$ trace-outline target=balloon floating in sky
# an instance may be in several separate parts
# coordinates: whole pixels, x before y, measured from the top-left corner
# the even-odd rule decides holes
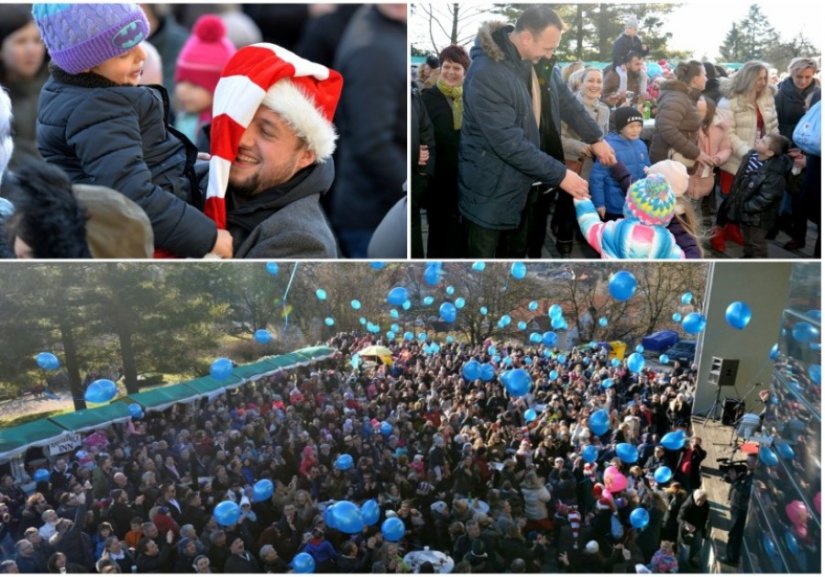
[[[260,344],[268,344],[272,339],[272,334],[266,329],[259,329],[255,331],[254,336],[255,340]]]
[[[682,327],[688,334],[697,334],[703,332],[706,326],[706,320],[704,316],[697,312],[693,312],[684,317],[682,323]]]
[[[391,289],[388,294],[387,298],[387,302],[392,305],[400,306],[409,299],[409,295],[407,289],[404,287],[398,286]]]
[[[35,358],[37,364],[39,368],[49,371],[58,369],[60,365],[59,359],[53,354],[48,352],[42,352],[37,354]]]
[[[268,262],[266,265],[266,269],[269,274],[274,276],[278,274],[279,270],[279,266],[278,263],[274,262]]]
[[[682,314],[677,312],[672,315],[672,320],[677,323],[682,321]]]
[[[434,286],[440,282],[442,271],[440,262],[434,262],[428,264],[425,270],[423,277],[426,284],[430,286]]]
[[[670,360],[668,355],[664,354],[661,354],[659,358],[659,362],[662,364],[668,364]]]
[[[772,361],[776,361],[779,355],[779,350],[778,343],[775,343],[772,347],[769,353],[769,359]]]
[[[527,323],[524,321],[519,321],[517,325],[518,329],[521,331],[523,331],[527,329]]]
[[[690,305],[693,299],[693,295],[690,291],[683,293],[680,298],[681,302],[684,305]]]
[[[332,327],[335,323],[334,318],[330,317],[326,317],[324,323],[325,321],[326,326]]]
[[[601,317],[598,322],[600,327],[604,328],[608,326],[608,319],[605,317]]]
[[[449,302],[445,302],[441,304],[439,310],[439,314],[442,320],[448,323],[453,323],[456,319],[457,312],[456,308],[454,304]]]
[[[488,308],[485,306],[481,306],[483,307],[480,307],[479,311],[482,316],[486,316],[488,313]]]
[[[459,309],[465,308],[464,307],[466,303],[465,299],[461,297],[457,297],[459,298],[456,298],[454,303],[456,308]]]
[[[536,311],[538,308],[538,302],[536,301],[531,301],[528,305],[528,309],[531,311]]]
[[[641,372],[645,365],[645,360],[643,356],[639,353],[634,352],[628,357],[627,361],[627,365],[630,370],[635,373]]]
[[[631,298],[635,292],[637,283],[635,277],[628,271],[619,271],[610,276],[608,286],[609,292],[613,298],[619,301],[625,301]]]
[[[217,358],[212,364],[210,368],[210,374],[215,380],[222,381],[228,379],[231,375],[233,367],[232,360],[225,358]]]
[[[353,299],[351,302],[351,307],[355,310],[360,310],[362,306],[361,302],[357,299]]]
[[[315,295],[316,293],[316,297],[320,300],[323,301],[327,299],[327,294],[325,290],[323,289],[317,289]]]
[[[733,329],[742,330],[747,326],[750,321],[752,316],[752,312],[748,304],[741,301],[737,301],[730,304],[726,309],[725,316],[727,322]]]
[[[511,276],[516,279],[520,280],[525,278],[527,273],[527,268],[525,264],[521,262],[515,262],[511,264],[510,272]]]
[[[426,296],[422,301],[422,305],[428,306],[432,305],[434,301],[434,297],[432,296]]]
[[[475,272],[480,272],[484,271],[486,267],[486,263],[482,261],[475,261],[472,266],[472,270],[477,271]]]
[[[104,403],[109,401],[115,397],[117,393],[117,387],[115,383],[108,379],[99,379],[92,382],[87,388],[84,394],[84,397],[87,402],[94,403]]]

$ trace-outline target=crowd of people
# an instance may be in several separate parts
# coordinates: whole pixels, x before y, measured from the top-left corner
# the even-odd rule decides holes
[[[553,56],[566,26],[549,6],[526,9],[513,25],[498,21],[483,25],[469,53],[461,46],[448,46],[423,66],[413,89],[413,102],[420,98],[424,111],[413,117],[413,256],[432,258],[546,258],[548,225],[555,242],[555,256],[570,257],[577,236],[588,236],[592,218],[581,219],[581,212],[598,213],[597,222],[625,221],[604,227],[609,244],[640,243],[634,228],[640,224],[671,232],[681,251],[662,250],[659,241],[623,251],[603,250],[605,238],[587,239],[597,253],[583,249],[583,255],[643,258],[695,258],[730,253],[726,240],[744,246],[731,253],[744,258],[767,258],[767,241],[786,233],[785,250],[798,252],[805,247],[809,220],[819,226],[821,183],[819,146],[794,141],[794,131],[809,111],[817,115],[820,90],[818,63],[812,57],[794,57],[782,79],[766,62],[752,60],[731,73],[714,63],[686,60],[670,68],[666,60],[644,62],[650,51],[639,34],[637,17],[626,18],[623,32],[613,43],[612,62],[602,70],[578,62],[559,67]],[[642,195],[645,206],[625,204],[629,185],[645,180],[648,167],[666,159],[680,163],[688,175],[670,184],[664,203],[656,188]],[[427,210],[426,252],[418,211]],[[631,142],[644,143],[644,152],[628,148]],[[812,256],[820,256],[818,234]],[[604,198],[605,182],[615,194]],[[592,197],[594,212],[586,202]]]
[[[428,549],[449,555],[455,572],[528,572],[695,571],[702,540],[708,536],[709,502],[701,484],[702,440],[690,434],[696,368],[673,364],[634,372],[597,345],[562,351],[537,345],[487,342],[477,345],[444,342],[436,352],[428,341],[404,340],[386,344],[392,352],[392,364],[365,357],[354,363],[353,354],[376,342],[374,337],[341,332],[328,343],[340,353],[315,365],[277,373],[212,399],[206,397],[87,434],[81,447],[52,459],[27,495],[9,474],[0,483],[0,570],[28,572],[286,572],[302,552],[313,557],[316,572],[410,572],[408,553]],[[325,524],[324,508],[346,499],[359,506],[372,498],[381,507],[378,521],[351,535]],[[525,395],[513,396],[502,382],[504,369],[528,370],[533,384]],[[230,525],[219,525],[214,507],[227,499],[239,505],[242,515]],[[392,539],[384,537],[381,524],[392,516],[403,521],[403,536]],[[494,366],[494,374],[466,375],[465,365],[472,360]],[[590,417],[599,410],[607,412],[606,430],[598,436],[591,428]],[[273,481],[272,497],[258,498],[254,488],[262,478]],[[664,436],[684,433],[685,447],[673,447]],[[639,508],[648,512],[649,523],[638,523]],[[435,570],[426,562],[414,568],[422,573]],[[625,446],[635,446],[636,459],[626,457]],[[341,454],[351,457],[349,467],[339,465]]]
[[[179,25],[171,6],[144,4],[81,5],[23,4],[0,7],[0,142],[3,256],[46,258],[325,258],[406,257],[406,213],[393,208],[406,205],[406,4],[249,6],[242,11],[238,5],[178,7]],[[115,237],[127,228],[133,242],[116,245],[94,239]],[[390,220],[382,234],[374,234],[385,218]]]

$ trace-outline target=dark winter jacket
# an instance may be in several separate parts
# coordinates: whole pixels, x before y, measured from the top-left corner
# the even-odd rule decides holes
[[[540,180],[550,186],[558,186],[567,174],[562,160],[557,160],[541,151],[539,130],[533,111],[530,91],[531,63],[522,60],[508,36],[514,27],[499,22],[485,24],[480,30],[471,54],[472,61],[464,82],[464,117],[460,138],[459,167],[459,209],[463,216],[481,227],[496,230],[507,230],[518,227],[532,184]],[[548,85],[554,110],[552,116],[559,134],[562,119],[589,145],[601,138],[601,132],[581,104],[566,86],[557,67]]]
[[[460,135],[461,131],[454,128],[452,108],[448,100],[436,85],[421,91],[421,98],[429,116],[433,128],[437,154],[434,177],[430,182],[428,195],[434,202],[457,206],[458,200],[458,162]]]
[[[707,536],[708,523],[710,510],[710,503],[707,501],[701,506],[696,503],[691,493],[682,505],[679,511],[677,518],[679,523],[680,541],[682,533],[686,530],[685,523],[692,525],[697,533],[701,531],[703,535]]]
[[[675,239],[677,244],[683,251],[686,259],[697,259],[702,258],[702,253],[698,244],[696,237],[692,235],[687,231],[682,223],[675,217],[673,217],[667,227],[668,231],[672,234]]]
[[[335,240],[320,204],[320,197],[328,191],[335,177],[335,168],[331,159],[324,163],[311,165],[298,172],[289,182],[249,197],[243,197],[230,190],[227,196],[227,227],[233,237],[234,253],[235,258],[304,258],[323,259],[336,258],[337,252]]]
[[[74,520],[69,522],[70,526],[65,532],[53,534],[49,541],[49,545],[53,547],[55,551],[63,553],[68,561],[85,567],[89,572],[93,571],[95,566],[94,547],[91,537],[83,531],[85,524],[87,508],[83,505],[75,508]]]
[[[602,164],[597,159],[589,176],[589,184],[591,197],[596,208],[604,207],[607,213],[622,215],[624,206],[626,193],[610,172],[610,168]],[[615,132],[610,132],[605,139],[614,149],[617,161],[621,162],[630,174],[630,183],[646,178],[644,169],[651,165],[646,145],[640,139],[630,140]]]
[[[698,142],[698,134],[702,121],[695,105],[701,93],[678,80],[663,82],[657,105],[657,112],[655,120],[655,130],[650,149],[650,161],[655,163],[668,158],[668,154],[671,149],[689,159],[697,159],[700,153]]]
[[[332,200],[331,218],[336,229],[356,229],[375,228],[390,209],[404,194],[403,185],[407,177],[407,100],[409,89],[407,74],[407,23],[386,18],[376,6],[363,6],[351,20],[338,47],[335,67],[344,77],[344,87],[336,116],[336,125],[340,132],[340,154],[338,160],[338,176]]]
[[[788,77],[779,83],[777,92],[775,96],[775,105],[778,118],[780,134],[792,140],[793,132],[796,125],[805,113],[805,101],[810,95],[822,90],[815,79],[805,90],[798,89],[794,83],[792,77]]]
[[[199,202],[193,171],[197,150],[186,138],[169,125],[168,95],[161,87],[131,86],[117,85],[93,73],[71,75],[53,66],[51,76],[41,92],[38,115],[37,140],[40,152],[47,161],[62,168],[74,183],[101,185],[117,190],[141,206],[152,223],[156,247],[164,249],[180,257],[202,257],[213,248],[217,235],[216,225],[189,202]]]
[[[783,197],[786,185],[786,178],[794,163],[788,155],[775,156],[769,159],[757,170],[747,174],[747,158],[755,151],[751,150],[744,158],[737,173],[727,204],[727,219],[745,225],[770,230],[774,225],[778,215],[779,206]]]
[[[260,572],[260,566],[251,553],[245,552],[244,557],[234,554],[230,555],[224,566],[224,573],[229,574],[255,573]]]
[[[648,54],[649,49],[643,47],[641,39],[637,36],[629,36],[623,33],[614,42],[612,48],[612,67],[619,66],[625,63],[626,57],[631,51],[635,52],[643,57]]]

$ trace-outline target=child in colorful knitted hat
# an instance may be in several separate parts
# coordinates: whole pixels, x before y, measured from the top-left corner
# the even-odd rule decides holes
[[[194,170],[197,151],[190,141],[168,125],[168,97],[163,88],[139,86],[145,55],[140,43],[149,35],[149,24],[138,4],[38,4],[33,5],[32,12],[52,60],[51,75],[40,95],[37,134],[38,148],[45,159],[63,169],[74,183],[103,185],[117,190],[141,206],[151,220],[156,247],[166,256],[202,257],[211,252],[223,257],[232,256],[232,237],[227,231],[221,230],[194,205],[201,202]]]
[[[603,259],[684,259],[685,255],[673,236],[666,228],[673,217],[676,203],[674,195],[665,177],[658,174],[653,174],[630,185],[624,205],[624,219],[602,222],[591,200],[576,200],[575,203],[578,222],[583,234],[591,246],[600,253]]]

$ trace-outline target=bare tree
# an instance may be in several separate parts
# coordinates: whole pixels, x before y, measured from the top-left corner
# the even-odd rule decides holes
[[[422,11],[428,22],[428,32],[433,51],[437,54],[445,47],[442,38],[449,38],[448,44],[467,46],[477,34],[477,28],[474,24],[482,12],[480,8],[463,5],[456,2],[448,4],[426,3],[417,4],[417,8]]]

